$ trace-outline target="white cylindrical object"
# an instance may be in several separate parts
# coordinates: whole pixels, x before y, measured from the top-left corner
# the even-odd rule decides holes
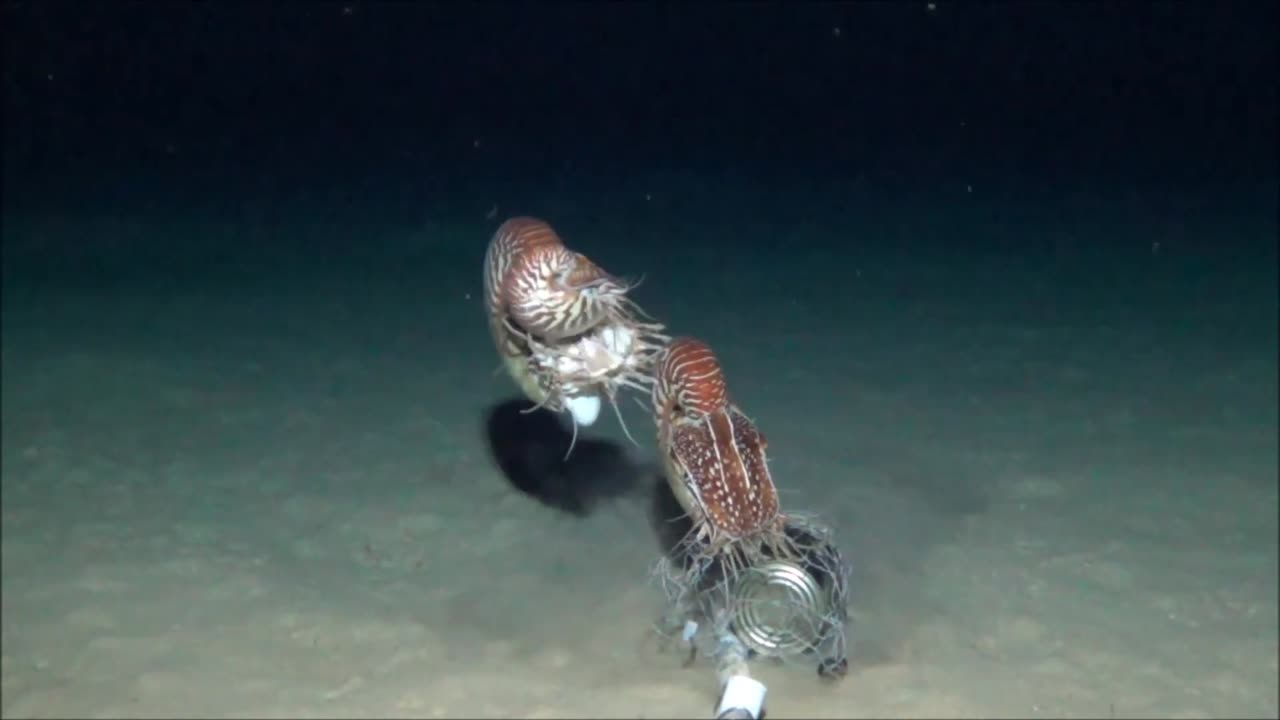
[[[686,620],[685,624],[682,631],[682,640],[687,644],[693,645],[693,643],[699,628],[699,624],[693,620]]]
[[[568,408],[576,423],[581,426],[592,426],[598,417],[601,409],[601,400],[596,394],[570,397],[566,403]]]
[[[733,675],[726,683],[716,711],[716,720],[756,720],[760,717],[766,693],[766,686],[747,675]]]

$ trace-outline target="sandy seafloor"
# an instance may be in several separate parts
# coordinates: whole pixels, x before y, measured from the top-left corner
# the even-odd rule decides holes
[[[647,574],[657,556],[646,486],[600,502],[584,518],[554,510],[512,489],[489,458],[483,428],[486,410],[514,393],[497,368],[479,304],[480,260],[492,224],[427,226],[328,269],[269,259],[166,267],[162,256],[109,258],[108,241],[80,261],[101,264],[106,282],[16,282],[44,269],[32,247],[65,235],[204,238],[210,246],[241,231],[209,221],[49,218],[6,222],[10,254],[3,313],[3,716],[9,717],[707,717],[715,699],[711,668],[660,650],[650,631],[660,599]],[[720,352],[733,393],[770,439],[772,466],[787,508],[820,512],[853,562],[853,669],[840,684],[821,683],[810,667],[757,664],[773,717],[1277,717],[1277,387],[1274,255],[1259,262],[1169,241],[1157,249],[1142,228],[1116,228],[1115,251],[1017,259],[939,252],[869,252],[852,262],[805,244],[802,226],[792,241],[725,254],[695,228],[677,260],[655,261],[645,241],[603,253],[610,269],[648,275],[636,298],[680,332],[703,336]],[[627,452],[652,460],[652,428],[633,402],[625,412],[642,445]],[[607,414],[591,436],[625,441]],[[583,230],[569,240],[590,254],[593,242]],[[1058,232],[1033,226],[1017,230],[1029,238]],[[627,233],[604,222],[592,232]]]

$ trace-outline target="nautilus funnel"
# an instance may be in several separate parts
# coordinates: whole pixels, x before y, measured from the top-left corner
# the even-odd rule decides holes
[[[493,341],[508,373],[534,405],[570,414],[576,425],[591,425],[598,416],[601,398],[616,406],[616,397],[626,387],[648,392],[653,358],[668,338],[659,323],[651,321],[629,297],[632,285],[610,274],[582,254],[570,250],[546,222],[529,216],[507,219],[492,236],[486,252],[484,272],[485,305]]]
[[[818,656],[820,673],[839,676],[845,669],[845,625],[847,621],[847,567],[832,541],[830,531],[813,518],[782,512],[768,463],[765,437],[732,400],[718,359],[707,343],[688,337],[673,339],[655,360],[652,398],[659,446],[670,487],[692,524],[689,534],[660,562],[657,573],[668,596],[668,621],[705,628],[712,655],[739,644],[758,656],[785,657],[808,654]]]

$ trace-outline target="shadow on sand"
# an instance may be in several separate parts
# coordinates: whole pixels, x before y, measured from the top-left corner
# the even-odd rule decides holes
[[[512,398],[490,407],[486,414],[486,441],[491,456],[507,481],[516,490],[546,506],[576,517],[587,517],[602,501],[630,497],[648,499],[647,514],[651,529],[662,553],[670,553],[692,528],[692,524],[669,487],[664,475],[655,465],[636,461],[623,446],[613,442],[586,437],[581,430],[571,453],[566,457],[572,438],[572,430],[560,416],[545,410],[529,411],[530,402],[522,398]]]
[[[547,506],[576,517],[586,517],[604,501],[656,492],[657,486],[669,493],[665,482],[652,465],[636,461],[621,444],[589,437],[581,428],[574,444],[572,428],[558,414],[542,409],[530,411],[531,403],[524,398],[512,398],[490,407],[486,414],[486,442],[491,456],[511,487]]]

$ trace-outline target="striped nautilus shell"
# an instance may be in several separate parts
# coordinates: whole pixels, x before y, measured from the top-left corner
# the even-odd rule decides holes
[[[604,395],[617,411],[616,398],[622,387],[649,391],[653,358],[667,340],[661,324],[649,320],[627,295],[634,285],[609,274],[585,256],[568,249],[549,224],[531,217],[515,217],[504,222],[494,233],[487,249],[484,274],[486,308],[493,340],[511,376],[534,403],[557,412],[564,411],[574,398]]]
[[[750,419],[730,400],[719,362],[707,343],[688,337],[673,339],[655,360],[653,395],[654,416],[658,427],[658,442],[673,493],[694,522],[695,533],[713,549],[764,532],[777,531],[781,522],[778,497],[766,460],[766,440]]]

